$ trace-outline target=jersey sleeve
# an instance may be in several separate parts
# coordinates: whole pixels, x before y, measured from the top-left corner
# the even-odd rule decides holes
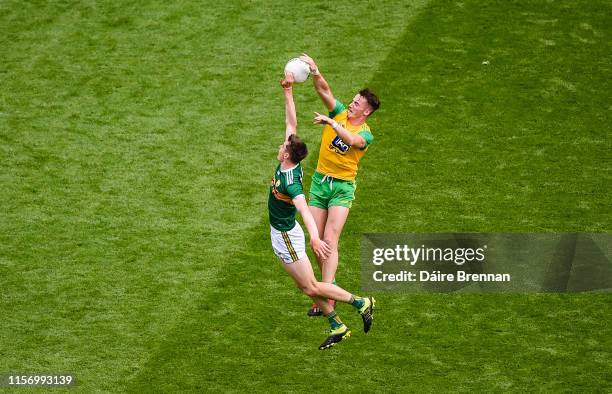
[[[363,130],[358,133],[365,141],[365,145],[363,149],[367,148],[373,141],[374,137],[372,133],[370,131],[366,130]]]
[[[337,99],[336,99],[334,108],[333,109],[330,113],[329,111],[329,117],[333,119],[336,116],[345,110],[346,110],[346,108],[344,104],[342,103]]]
[[[291,184],[287,186],[287,194],[293,199],[300,195],[304,195],[303,187],[301,182],[297,182]]]

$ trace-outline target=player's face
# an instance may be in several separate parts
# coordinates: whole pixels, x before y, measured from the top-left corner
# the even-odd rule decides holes
[[[286,140],[283,144],[279,145],[279,151],[278,149],[277,159],[282,162],[282,161],[288,157],[287,146],[289,142],[287,141]]]
[[[371,112],[371,108],[369,104],[366,99],[359,94],[357,94],[349,105],[348,108],[348,113],[349,117],[354,117],[365,116],[367,117]]]

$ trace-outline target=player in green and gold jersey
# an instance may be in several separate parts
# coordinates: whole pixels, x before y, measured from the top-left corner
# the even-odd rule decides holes
[[[328,116],[315,112],[314,123],[325,125],[323,130],[317,167],[312,179],[309,204],[319,232],[332,251],[327,259],[322,259],[317,254],[317,259],[321,272],[323,282],[334,283],[338,264],[338,242],[355,196],[356,185],[355,180],[360,162],[373,140],[373,135],[366,121],[371,114],[379,108],[380,102],[377,96],[368,89],[361,90],[347,107],[335,98],[327,82],[320,73],[316,64],[310,56],[304,54],[299,58],[309,64],[315,89],[329,111]],[[317,316],[322,314],[321,308],[314,304],[308,312],[308,316]]]
[[[285,96],[286,128],[284,144],[280,145],[277,157],[279,162],[271,182],[268,205],[272,246],[275,253],[283,263],[284,268],[301,290],[313,300],[327,318],[331,327],[330,334],[318,348],[322,350],[329,348],[350,335],[350,330],[342,323],[328,299],[349,303],[355,307],[361,315],[366,333],[371,329],[375,301],[372,297],[364,298],[352,295],[345,290],[329,283],[317,282],[311,265],[305,250],[305,238],[303,230],[295,218],[297,211],[299,211],[310,236],[312,247],[318,259],[326,260],[330,252],[329,246],[321,240],[313,217],[307,205],[302,186],[303,171],[300,162],[307,156],[307,148],[297,135],[297,121],[292,92],[292,76],[290,73],[281,83]]]

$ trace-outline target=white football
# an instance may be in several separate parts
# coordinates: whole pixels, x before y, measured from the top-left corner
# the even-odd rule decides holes
[[[310,73],[310,69],[308,64],[298,58],[294,58],[289,60],[284,69],[285,73],[291,72],[294,76],[294,81],[298,83],[304,82],[308,77]]]

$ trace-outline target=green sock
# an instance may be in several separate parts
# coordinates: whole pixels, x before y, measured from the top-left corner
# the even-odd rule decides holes
[[[365,303],[365,302],[364,298],[352,295],[351,296],[350,304],[356,308],[356,309],[360,309]]]
[[[334,330],[342,326],[343,324],[340,319],[337,315],[335,311],[332,311],[331,313],[326,316],[329,322],[332,329],[333,330]]]

